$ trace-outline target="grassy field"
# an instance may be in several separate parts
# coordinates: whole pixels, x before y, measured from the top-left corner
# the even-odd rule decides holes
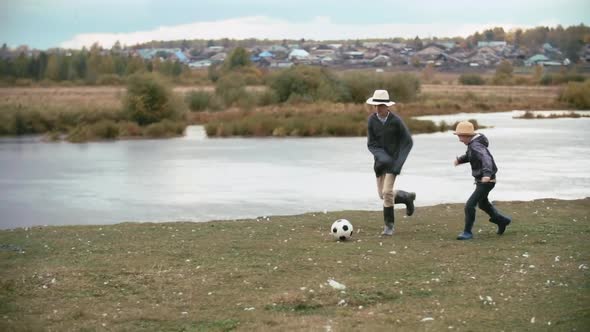
[[[514,217],[514,222],[503,236],[496,235],[494,226],[478,211],[474,240],[465,242],[454,239],[462,228],[463,207],[460,203],[418,208],[414,217],[402,218],[403,210],[397,210],[396,234],[390,238],[378,237],[382,224],[381,212],[350,211],[267,217],[247,220],[200,223],[126,223],[104,226],[38,227],[0,231],[0,331],[231,331],[283,331],[288,330],[331,331],[587,331],[590,327],[590,197],[582,200],[564,201],[549,199],[526,202],[497,202],[500,209]],[[331,223],[338,218],[348,218],[357,229],[352,241],[336,242],[328,234]],[[346,289],[338,290],[328,285],[329,278],[345,285]]]

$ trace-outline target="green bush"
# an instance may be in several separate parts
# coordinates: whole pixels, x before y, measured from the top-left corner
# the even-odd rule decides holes
[[[275,73],[269,80],[270,88],[277,94],[280,103],[289,100],[293,96],[299,96],[295,98],[302,100],[315,101],[323,100],[332,101],[341,101],[343,92],[345,94],[345,88],[341,82],[336,79],[327,69],[307,66],[297,66]]]
[[[416,99],[416,97],[420,90],[420,81],[415,75],[403,73],[401,74],[393,75],[388,77],[384,77],[382,84],[380,88],[388,91],[392,100],[402,102],[406,102],[411,101]],[[372,95],[372,90],[369,95]]]
[[[99,85],[120,85],[124,83],[124,79],[119,76],[115,74],[101,74],[103,75],[99,75],[96,84]]]
[[[553,85],[564,84],[570,82],[583,82],[587,79],[584,75],[575,73],[559,74],[552,74],[551,73],[543,75],[539,82],[542,85]]]
[[[367,136],[367,115],[365,111],[347,112],[339,113],[326,111],[310,112],[294,112],[287,110],[279,113],[243,113],[230,120],[226,119],[216,119],[206,124],[207,135],[211,137],[244,136],[252,136],[261,137],[274,136],[278,137],[289,136],[309,137],[314,136]],[[435,132],[442,129],[433,122],[411,119],[405,119],[412,134]]]
[[[463,85],[484,85],[485,81],[480,75],[476,74],[461,74],[459,78],[459,82]]]
[[[102,120],[90,126],[90,130],[93,136],[94,137],[100,139],[116,139],[120,133],[120,129],[116,122],[109,120]]]
[[[373,94],[374,90],[380,89],[384,89],[388,91],[392,100],[398,102],[407,102],[415,99],[420,89],[420,81],[416,76],[409,74],[386,75],[371,73],[353,73],[351,74],[345,74],[342,79],[346,90],[346,94],[341,94],[340,102],[344,102],[365,103],[368,98]]]
[[[82,124],[77,126],[69,132],[66,138],[69,141],[75,143],[79,143],[96,140],[110,140],[118,138],[120,134],[120,129],[119,125],[115,122],[111,120],[102,120],[92,124]]]
[[[185,106],[172,91],[168,84],[155,74],[149,73],[140,73],[129,76],[127,87],[127,93],[124,100],[124,113],[128,119],[136,122],[140,125],[147,125],[167,119],[174,120],[180,119],[184,114]]]
[[[558,100],[566,102],[572,106],[578,109],[590,109],[590,79],[582,83],[578,82],[570,82],[561,93]]]
[[[245,79],[243,76],[237,73],[230,73],[220,77],[216,83],[216,88],[215,92],[217,96],[219,96],[225,107],[230,107],[242,99],[246,97],[247,93],[245,89],[246,84]]]
[[[181,121],[172,121],[167,119],[157,123],[153,123],[147,126],[144,131],[144,135],[147,137],[154,138],[170,137],[182,135],[186,127],[186,123]]]
[[[212,97],[211,93],[204,91],[192,91],[187,94],[185,98],[190,110],[197,112],[206,110],[209,106]]]
[[[256,97],[258,106],[265,106],[272,105],[278,103],[279,99],[278,96],[275,91],[271,90],[266,90],[266,91],[259,93],[253,93]]]

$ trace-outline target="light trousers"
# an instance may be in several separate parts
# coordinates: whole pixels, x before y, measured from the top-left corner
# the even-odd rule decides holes
[[[379,196],[383,201],[383,207],[393,207],[394,205],[395,192],[393,188],[394,188],[394,182],[395,184],[396,174],[387,173],[378,177],[377,178],[377,188]]]

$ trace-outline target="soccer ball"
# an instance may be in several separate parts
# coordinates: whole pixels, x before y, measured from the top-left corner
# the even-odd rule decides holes
[[[345,240],[350,239],[353,233],[353,227],[351,223],[347,220],[345,219],[338,219],[332,224],[331,229],[331,233],[336,239],[344,241]]]

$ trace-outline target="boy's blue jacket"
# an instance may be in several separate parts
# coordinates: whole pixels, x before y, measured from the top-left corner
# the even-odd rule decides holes
[[[466,152],[464,155],[457,157],[459,164],[469,162],[471,165],[472,175],[478,182],[483,177],[489,177],[494,180],[498,170],[493,157],[488,149],[489,143],[488,139],[482,134],[478,134],[468,143]]]

